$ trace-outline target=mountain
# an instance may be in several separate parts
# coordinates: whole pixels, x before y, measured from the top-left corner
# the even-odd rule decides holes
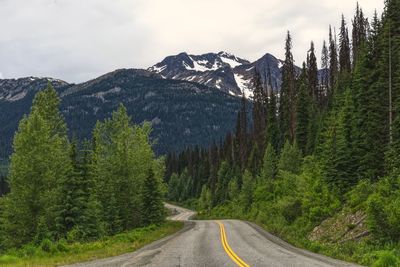
[[[216,88],[226,93],[236,96],[240,96],[244,93],[246,97],[252,97],[253,92],[252,81],[256,70],[259,72],[264,86],[267,89],[268,73],[271,73],[272,88],[276,91],[280,90],[281,82],[281,69],[283,62],[270,54],[266,54],[262,57],[254,62],[250,62],[225,52],[213,53],[209,53],[201,55],[190,55],[184,52],[177,55],[165,57],[165,59],[149,68],[149,71],[160,74],[163,78],[191,81]]]
[[[90,137],[93,128],[97,120],[103,120],[110,117],[112,112],[117,108],[120,103],[124,104],[135,123],[150,121],[153,127],[152,138],[156,140],[155,149],[158,154],[175,150],[179,151],[190,145],[206,146],[213,140],[218,140],[234,128],[236,114],[240,107],[240,99],[224,93],[217,89],[193,82],[168,79],[163,78],[159,75],[145,70],[129,69],[121,69],[104,75],[90,81],[79,84],[70,84],[56,79],[28,77],[30,78],[0,80],[0,134],[1,138],[0,149],[0,159],[10,156],[12,139],[19,122],[23,115],[28,113],[35,93],[46,87],[47,83],[51,82],[59,93],[62,99],[61,108],[69,127],[71,136],[74,135],[81,139]]]

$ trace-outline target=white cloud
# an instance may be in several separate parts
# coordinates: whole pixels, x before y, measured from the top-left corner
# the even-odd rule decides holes
[[[111,0],[0,0],[0,23],[2,30],[0,37],[0,67],[5,77],[16,77],[33,75],[58,77],[71,82],[82,81],[112,70],[116,68],[129,67],[138,67],[145,68],[159,61],[168,55],[184,51],[196,53],[225,50],[253,61],[267,52],[283,58],[283,47],[286,30],[290,30],[293,35],[293,50],[297,64],[301,64],[311,40],[315,41],[317,50],[321,50],[322,40],[327,38],[329,24],[338,25],[342,11],[349,22],[355,8],[356,0],[295,0],[289,1],[267,0]],[[383,0],[358,0],[369,17],[375,9],[382,11]]]

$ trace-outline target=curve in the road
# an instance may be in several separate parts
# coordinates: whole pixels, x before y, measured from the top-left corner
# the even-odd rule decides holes
[[[233,266],[235,264],[241,267],[256,266],[291,267],[348,267],[357,265],[337,260],[294,247],[289,244],[265,231],[260,227],[251,223],[237,220],[203,221],[190,220],[196,213],[187,209],[172,205],[166,203],[166,207],[176,212],[169,219],[174,220],[185,221],[185,228],[173,235],[153,243],[135,252],[115,257],[72,265],[76,267],[118,267],[122,266],[171,267],[181,266],[188,267],[196,266],[219,267]]]

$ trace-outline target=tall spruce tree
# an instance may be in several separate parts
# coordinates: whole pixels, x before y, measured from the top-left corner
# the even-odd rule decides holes
[[[312,87],[307,83],[307,72],[306,65],[304,62],[302,72],[297,82],[299,90],[297,101],[297,114],[296,141],[299,147],[303,154],[306,152],[307,145],[309,137],[308,135],[310,120],[310,111],[312,103],[312,98],[313,96],[308,89]]]
[[[255,75],[254,82],[253,106],[252,114],[253,124],[253,137],[259,149],[262,150],[264,149],[265,141],[265,130],[266,126],[265,115],[265,97],[263,92],[264,90],[262,85],[260,73],[259,75],[258,71]],[[261,155],[255,155],[258,157]]]
[[[292,47],[292,40],[291,36],[289,32],[287,32],[285,47],[285,59],[282,71],[282,83],[280,95],[279,110],[280,125],[281,139],[280,141],[281,145],[287,140],[293,142],[295,138],[296,118],[296,101],[295,78],[295,74],[294,61],[293,56],[291,51]]]
[[[318,73],[317,60],[315,55],[315,51],[314,44],[312,41],[311,44],[310,49],[307,55],[307,75],[308,81],[309,93],[315,103],[321,103],[321,94],[319,88],[319,82]]]
[[[162,200],[162,193],[160,187],[159,180],[155,176],[153,171],[151,168],[148,170],[148,174],[144,181],[141,194],[142,202],[141,200],[142,206],[142,211],[141,209],[142,217],[142,222],[144,225],[155,224],[159,224],[163,222],[165,217],[164,210],[164,206]]]
[[[329,28],[329,89],[327,94],[328,100],[328,102],[329,106],[332,102],[334,91],[337,86],[338,78],[338,56],[336,40],[336,36],[334,34],[333,36],[331,25]]]

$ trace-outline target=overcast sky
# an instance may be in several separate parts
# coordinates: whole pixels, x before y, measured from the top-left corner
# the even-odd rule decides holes
[[[251,61],[255,60],[268,52],[283,59],[285,32],[289,29],[293,36],[293,51],[296,64],[300,65],[304,59],[311,40],[315,42],[318,53],[321,48],[323,39],[327,39],[329,23],[338,27],[342,12],[350,23],[356,4],[356,0],[292,0],[288,1],[276,0],[0,0],[0,78],[12,78],[30,76],[43,76],[59,78],[69,82],[82,82],[118,68],[146,68],[160,61],[166,56],[184,51],[195,54],[210,52],[226,51]],[[380,14],[383,8],[383,0],[358,0],[366,15],[370,18],[376,8]]]

